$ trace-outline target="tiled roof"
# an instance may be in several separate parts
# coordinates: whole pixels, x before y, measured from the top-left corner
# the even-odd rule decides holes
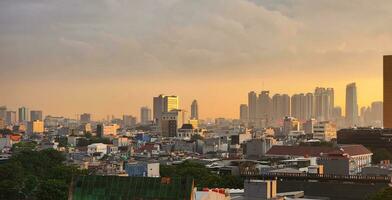
[[[362,145],[341,145],[340,148],[344,151],[342,152],[346,153],[351,156],[361,155],[368,154],[372,154],[372,152]]]

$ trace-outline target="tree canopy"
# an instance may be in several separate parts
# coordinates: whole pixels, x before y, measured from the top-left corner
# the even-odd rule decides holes
[[[0,200],[10,199],[21,200],[27,199],[32,200],[40,199],[44,200],[48,199],[67,199],[68,191],[68,187],[73,175],[83,173],[74,166],[68,166],[64,164],[65,157],[62,153],[52,149],[48,149],[40,151],[35,151],[22,145],[23,148],[17,147],[18,151],[5,163],[0,165]]]
[[[234,176],[230,175],[219,175],[214,173],[203,165],[195,162],[189,161],[185,161],[178,165],[160,165],[160,173],[162,177],[175,177],[179,176],[184,177],[189,176],[194,178],[196,187],[201,188],[205,187],[212,188],[222,187],[225,188],[243,188],[243,181],[241,177]]]

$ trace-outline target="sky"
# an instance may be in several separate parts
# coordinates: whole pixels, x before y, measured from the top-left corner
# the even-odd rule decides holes
[[[21,106],[42,110],[47,114],[73,117],[84,112],[92,113],[94,119],[100,119],[112,114],[119,117],[123,114],[139,115],[141,106],[152,106],[152,97],[160,94],[179,95],[181,108],[188,110],[193,99],[198,99],[200,116],[204,118],[225,117],[233,118],[238,117],[240,103],[247,103],[247,92],[252,91],[270,90],[272,94],[279,93],[293,94],[314,91],[316,86],[335,88],[335,102],[344,108],[346,83],[356,82],[358,89],[358,102],[360,106],[367,106],[373,101],[382,100],[382,55],[392,54],[392,1],[388,0],[240,0],[82,0],[1,0],[0,5],[0,100],[0,105],[7,105],[12,111]]]

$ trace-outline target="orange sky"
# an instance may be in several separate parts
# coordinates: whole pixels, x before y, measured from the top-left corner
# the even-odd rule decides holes
[[[100,119],[113,114],[118,117],[125,113],[139,116],[139,108],[146,105],[152,107],[152,97],[162,93],[180,96],[181,107],[188,110],[193,99],[199,100],[200,117],[238,117],[239,104],[247,102],[247,92],[269,90],[273,93],[289,93],[313,92],[316,86],[335,88],[335,102],[344,108],[345,90],[346,83],[357,82],[359,106],[369,105],[373,101],[382,100],[382,55],[392,54],[392,26],[387,25],[392,19],[392,1],[387,0],[369,1],[352,1],[330,0],[311,1],[301,0],[200,0],[196,1],[178,0],[158,1],[154,0],[132,1],[105,0],[85,1],[76,0],[58,1],[21,1],[5,0],[0,2],[0,92],[0,105],[6,105],[14,111],[20,106],[43,110],[45,114],[73,117],[78,113],[88,112],[93,114],[93,119]]]

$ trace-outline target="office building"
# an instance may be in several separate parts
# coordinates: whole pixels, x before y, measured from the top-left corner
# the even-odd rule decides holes
[[[145,106],[146,107],[141,107],[140,112],[140,120],[142,121],[140,121],[142,125],[145,125],[150,124],[151,120],[152,122],[151,113],[151,109]]]
[[[5,122],[6,119],[7,107],[5,106],[0,106],[0,118],[4,120]]]
[[[351,127],[357,126],[358,124],[358,113],[357,94],[357,90],[356,85],[355,83],[351,83],[347,85],[346,90],[346,110],[345,114],[346,120],[346,126]]]
[[[35,121],[39,120],[37,121],[41,121],[43,120],[43,116],[42,111],[37,110],[33,110],[31,111],[30,112],[30,121]]]
[[[179,101],[178,96],[166,96],[161,94],[157,97],[154,97],[153,100],[153,119],[156,124],[160,125],[160,121],[162,117],[161,118],[163,112],[169,112],[173,110],[179,109]]]
[[[240,107],[240,121],[243,122],[247,122],[248,120],[248,106],[245,104],[241,104]]]
[[[17,122],[17,116],[16,111],[7,111],[6,114],[6,124],[11,125],[15,125]]]
[[[136,121],[137,121],[136,117],[135,117],[131,115],[123,115],[122,124],[124,129],[125,128],[134,128],[136,125]]]
[[[273,119],[275,122],[279,122],[283,121],[284,118],[290,116],[290,96],[289,96],[286,94],[281,95],[279,94],[275,94],[272,99],[272,107]]]
[[[332,139],[336,139],[337,135],[336,125],[328,121],[322,121],[324,122],[319,122],[314,125],[313,139],[317,139],[321,141],[331,141]]]
[[[385,55],[383,58],[383,101],[384,105],[383,110],[383,126],[386,128],[392,128],[392,55]]]
[[[267,122],[271,121],[272,117],[272,100],[270,96],[269,97],[270,92],[268,91],[263,91],[259,94],[258,98],[257,109],[257,113],[256,115],[258,119],[263,120]]]
[[[305,121],[306,119],[306,111],[307,105],[306,96],[303,94],[294,94],[291,98],[291,116],[296,118],[300,120],[301,121]]]
[[[161,126],[161,133],[163,137],[175,137],[177,134],[177,130],[182,127],[183,124],[188,122],[187,112],[183,110],[177,109],[178,110],[173,110],[169,112],[162,113]]]
[[[99,137],[113,136],[117,135],[117,131],[120,127],[116,124],[104,125],[106,124],[98,124],[97,126],[97,130],[96,130],[98,138]]]
[[[179,109],[179,101],[178,96],[165,96],[164,98],[163,111],[166,112],[170,112],[170,111]]]
[[[197,120],[199,119],[198,104],[197,100],[193,100],[192,104],[191,105],[191,119],[195,119]]]
[[[300,123],[296,118],[290,117],[285,117],[283,123],[283,132],[282,130],[283,136],[288,136],[291,131],[300,131]]]
[[[303,125],[305,134],[310,135],[308,134],[313,135],[314,131],[314,126],[316,125],[317,121],[314,119],[310,119],[306,121]]]
[[[305,96],[305,101],[304,105],[305,103],[304,114],[304,120],[308,120],[313,118],[314,116],[314,97],[313,93],[307,93]]]
[[[255,92],[253,91],[252,91],[248,93],[248,119],[250,122],[254,122],[256,121],[257,113],[257,96]]]
[[[87,113],[84,113],[80,115],[80,122],[83,123],[90,123],[91,121],[91,114]]]
[[[35,120],[37,121],[32,121],[28,122],[27,133],[33,134],[32,133],[36,134],[40,134],[44,133],[44,123],[43,121]]]
[[[375,101],[377,102],[372,102],[371,107],[371,118],[372,120],[371,125],[377,127],[383,127],[383,102],[381,101]]]
[[[5,120],[2,118],[0,118],[0,129],[4,129],[6,124]]]
[[[322,88],[318,87],[315,89],[314,98],[314,104],[315,102],[314,109],[314,117],[319,121],[327,121],[331,119],[334,106],[334,89],[332,88]]]
[[[18,109],[18,115],[19,123],[23,123],[29,121],[29,113],[28,108],[24,107],[22,107]]]

